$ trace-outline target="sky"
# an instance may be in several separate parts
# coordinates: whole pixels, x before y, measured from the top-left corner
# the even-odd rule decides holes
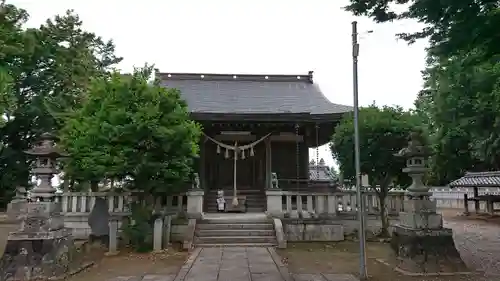
[[[147,63],[153,64],[162,72],[226,73],[231,74],[306,74],[310,70],[314,71],[314,79],[330,102],[348,105],[353,105],[352,90],[351,21],[358,21],[360,51],[359,62],[359,102],[362,107],[374,102],[378,105],[397,105],[410,109],[422,85],[421,71],[425,65],[425,49],[427,42],[423,40],[409,46],[405,42],[396,40],[395,33],[416,31],[420,27],[416,22],[406,21],[375,25],[370,19],[353,16],[341,8],[348,4],[348,0],[258,0],[246,1],[224,0],[152,0],[130,1],[106,0],[7,0],[7,2],[27,10],[31,16],[27,26],[37,27],[47,19],[71,9],[78,13],[86,30],[94,32],[105,39],[112,39],[116,45],[117,54],[125,58],[118,68],[128,72]],[[319,149],[320,158],[324,158],[327,165],[335,164],[326,146]],[[311,158],[316,158],[316,152],[311,150]]]

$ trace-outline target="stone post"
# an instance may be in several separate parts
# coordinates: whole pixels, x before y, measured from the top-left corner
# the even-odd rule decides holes
[[[154,222],[153,233],[153,251],[155,252],[159,252],[163,250],[162,243],[163,245],[163,218],[161,217],[157,217]]]
[[[21,278],[46,280],[56,278],[64,278],[68,273],[82,265],[75,262],[73,237],[70,229],[64,227],[64,218],[61,212],[61,202],[54,202],[55,193],[56,189],[51,186],[51,178],[57,171],[56,159],[65,155],[55,146],[55,138],[48,134],[43,134],[39,144],[24,153],[36,158],[33,174],[42,180],[39,185],[34,187],[31,191],[32,202],[26,203],[22,209],[23,219],[18,230],[10,233],[8,237],[6,248],[0,261],[0,280]]]
[[[166,248],[170,245],[170,239],[172,227],[172,217],[169,215],[168,215],[164,217],[163,228],[163,247]]]
[[[400,150],[397,156],[406,158],[406,167],[402,170],[412,178],[412,183],[406,190],[405,194],[407,198],[404,202],[404,211],[399,213],[399,224],[394,225],[391,246],[398,257],[400,268],[407,271],[420,273],[425,272],[427,273],[432,272],[439,273],[445,264],[446,265],[458,270],[464,271],[465,267],[456,248],[454,243],[451,229],[443,228],[442,216],[436,212],[436,202],[429,199],[432,194],[422,180],[428,169],[426,167],[426,161],[431,151],[424,145],[421,135],[416,133],[412,133],[407,147]]]
[[[198,174],[195,173],[195,178],[191,189],[186,193],[187,197],[187,214],[188,218],[193,218],[198,219],[202,218],[203,214],[203,206],[204,190],[200,188]]]
[[[105,254],[109,256],[115,255],[119,253],[118,246],[118,224],[119,220],[118,217],[114,216],[109,220],[109,241],[108,252]]]

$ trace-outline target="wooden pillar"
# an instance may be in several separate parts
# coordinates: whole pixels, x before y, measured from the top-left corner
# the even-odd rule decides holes
[[[466,192],[464,195],[464,213],[465,215],[469,215],[468,200],[468,196]]]
[[[304,179],[309,180],[309,149],[308,144],[304,137],[304,141],[301,144],[302,148],[303,147],[302,151],[303,151],[302,155],[300,158],[301,161],[299,165],[301,165],[302,169],[302,173],[301,177]]]
[[[200,165],[199,170],[199,174],[201,186],[200,188],[206,190],[207,190],[206,168],[206,138],[202,138],[204,139],[201,141],[200,150],[200,156],[199,161]]]
[[[475,210],[476,215],[479,211],[480,206],[480,202],[478,200],[475,200],[474,202]],[[478,195],[478,189],[477,187],[473,187],[473,190],[474,198],[477,199]]]
[[[269,188],[271,187],[271,183],[272,177],[271,179],[272,168],[272,164],[271,159],[272,161],[271,155],[272,151],[271,150],[271,139],[269,138],[268,137],[265,141],[265,180],[266,184],[265,189]]]

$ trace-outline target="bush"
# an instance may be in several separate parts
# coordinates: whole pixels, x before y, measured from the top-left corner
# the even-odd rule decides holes
[[[153,211],[150,206],[143,206],[139,203],[133,203],[131,207],[131,223],[123,227],[122,229],[124,237],[129,241],[131,247],[137,252],[150,252],[153,248],[153,234],[154,222],[157,217],[156,215],[153,215]]]

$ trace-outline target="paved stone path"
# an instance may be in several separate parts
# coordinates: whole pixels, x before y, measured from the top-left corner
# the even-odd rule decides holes
[[[246,248],[234,247],[229,247],[225,248],[204,248],[198,249],[192,256],[193,262],[189,266],[190,260],[181,270],[174,281],[294,281],[354,281],[357,279],[349,279],[344,276],[337,276],[342,279],[337,278],[333,275],[320,275],[290,276],[286,267],[282,264],[280,259],[273,248],[268,248],[250,247]]]
[[[107,281],[358,281],[352,275],[338,274],[302,274],[291,276],[288,272],[287,268],[281,262],[273,248],[266,248],[250,247],[246,248],[234,247],[228,247],[226,248],[200,248],[195,250],[176,276],[172,275],[147,275],[142,277],[132,276],[122,276]]]

